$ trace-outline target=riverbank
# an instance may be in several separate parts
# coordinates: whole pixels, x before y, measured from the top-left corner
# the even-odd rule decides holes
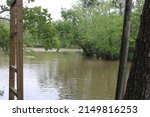
[[[57,49],[47,50],[46,50],[43,48],[33,48],[30,47],[26,48],[26,51],[31,52],[29,51],[36,52],[57,52]],[[68,49],[62,48],[58,51],[61,52],[69,52],[82,53],[83,52],[82,49]]]

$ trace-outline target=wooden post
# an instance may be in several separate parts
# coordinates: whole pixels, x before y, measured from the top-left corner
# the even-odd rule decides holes
[[[10,7],[10,55],[9,59],[10,63],[9,70],[9,98],[10,100],[14,100],[16,95],[16,98],[19,100],[23,100],[23,1],[21,0],[12,0]]]
[[[17,59],[16,58],[17,62],[17,84],[18,98],[19,100],[23,100],[23,4],[22,0],[18,0],[16,1],[17,7],[17,47],[16,51]]]
[[[13,71],[12,66],[15,66],[15,41],[16,43],[15,39],[16,37],[12,34],[14,33],[16,29],[15,23],[16,15],[15,14],[16,10],[15,12],[16,8],[15,10],[16,5],[14,5],[10,7],[10,55],[9,59],[10,57],[9,62],[10,65],[9,70],[9,100],[14,100],[14,95],[11,89],[14,89],[15,83],[15,73]]]

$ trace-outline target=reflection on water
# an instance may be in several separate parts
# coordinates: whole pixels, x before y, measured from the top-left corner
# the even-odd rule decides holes
[[[92,60],[84,58],[81,56],[75,54],[57,53],[30,53],[24,57],[24,84],[25,90],[24,95],[26,100],[31,99],[48,99],[52,100],[63,99],[114,99],[115,91],[116,79],[117,75],[118,63],[117,61],[108,61]],[[5,56],[1,54],[0,61],[0,90],[3,89],[5,90],[4,96],[0,98],[1,99],[8,99],[8,57]]]

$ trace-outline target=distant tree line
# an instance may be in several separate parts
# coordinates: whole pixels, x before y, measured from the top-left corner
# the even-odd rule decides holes
[[[62,8],[61,14],[63,19],[58,21],[53,21],[50,14],[47,9],[44,9],[40,7],[28,8],[24,8],[24,46],[37,47],[42,47],[46,49],[46,50],[54,48],[58,50],[61,48],[81,48],[83,51],[85,56],[98,58],[105,59],[118,59],[119,55],[120,46],[121,40],[120,42],[122,32],[123,18],[125,4],[124,6],[124,0],[106,0],[108,1],[102,0],[79,0],[77,4],[69,10]],[[138,2],[133,5],[131,31],[131,35],[129,41],[129,59],[131,59],[133,55],[134,47],[139,25],[141,11],[143,3]],[[3,25],[5,24],[8,25],[8,22],[0,22],[2,31],[4,29],[6,33],[5,40],[8,40],[9,28],[6,29]],[[0,34],[0,40],[2,40],[2,34]],[[9,43],[4,45],[8,48]],[[1,46],[3,49],[2,45]]]

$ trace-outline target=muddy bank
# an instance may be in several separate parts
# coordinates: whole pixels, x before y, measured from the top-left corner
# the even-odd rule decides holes
[[[57,49],[47,50],[46,50],[43,48],[28,48],[24,49],[27,51],[40,52],[57,52]],[[58,51],[60,52],[77,52],[78,53],[82,52],[82,49],[65,49],[63,48]]]

